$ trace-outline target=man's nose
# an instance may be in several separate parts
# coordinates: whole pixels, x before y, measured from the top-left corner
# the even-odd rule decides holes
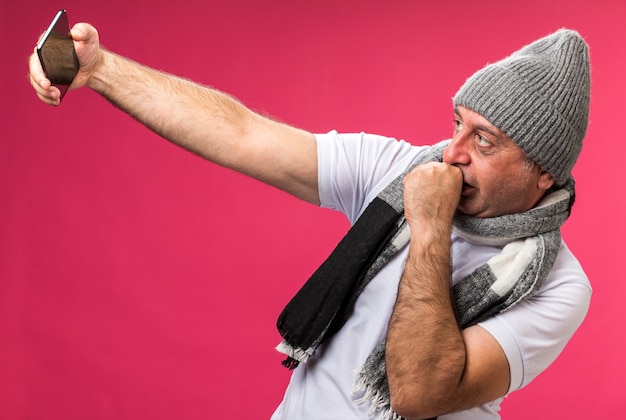
[[[443,162],[452,165],[458,164],[463,165],[468,165],[471,161],[468,149],[470,142],[466,135],[462,131],[454,135],[450,144],[444,149],[443,156]]]

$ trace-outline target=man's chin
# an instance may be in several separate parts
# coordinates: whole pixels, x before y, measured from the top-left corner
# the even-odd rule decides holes
[[[462,198],[457,208],[457,213],[467,216],[479,218],[484,218],[491,216],[483,210],[471,205],[471,203],[468,203],[467,200]]]

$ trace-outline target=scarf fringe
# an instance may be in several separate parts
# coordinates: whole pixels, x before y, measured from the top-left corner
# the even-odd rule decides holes
[[[314,348],[309,348],[305,350],[300,348],[295,348],[289,344],[286,340],[284,340],[276,346],[276,350],[281,353],[287,355],[287,358],[280,363],[284,366],[290,370],[295,369],[301,362],[306,363],[308,358],[312,356],[315,350]]]
[[[386,396],[380,391],[371,386],[363,371],[358,374],[358,375],[353,388],[353,396],[360,393],[364,394],[354,400],[359,405],[364,404],[369,402],[370,406],[367,413],[371,418],[378,410],[380,413],[379,420],[404,420],[404,418],[399,415],[390,408],[388,396]]]

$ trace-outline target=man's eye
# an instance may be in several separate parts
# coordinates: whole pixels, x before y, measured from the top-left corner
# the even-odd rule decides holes
[[[457,132],[461,130],[463,126],[462,122],[456,119],[454,120],[453,121],[453,127],[455,132]]]
[[[491,143],[486,137],[479,135],[477,135],[478,143],[483,146],[487,146],[492,144]]]

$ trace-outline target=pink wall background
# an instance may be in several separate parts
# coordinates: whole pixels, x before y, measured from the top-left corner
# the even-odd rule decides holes
[[[204,161],[158,138],[89,90],[70,92],[61,107],[54,109],[39,103],[26,80],[26,57],[58,8],[68,8],[70,22],[89,21],[99,28],[103,45],[143,63],[221,88],[253,108],[312,131],[366,131],[394,136],[419,144],[446,138],[451,130],[451,98],[464,79],[479,68],[562,26],[576,29],[590,42],[593,80],[590,128],[577,169],[578,200],[563,236],[584,265],[595,289],[589,317],[556,363],[527,388],[509,397],[503,406],[504,419],[564,419],[619,418],[626,410],[624,349],[624,249],[619,240],[626,234],[623,159],[626,149],[623,139],[626,55],[626,2],[573,0],[483,1],[366,1],[362,0],[206,1],[1,1],[2,91],[0,137],[0,419],[154,419],[269,418],[289,378],[273,348],[279,339],[273,324],[282,307],[348,228],[342,215],[303,204],[281,192]]]

